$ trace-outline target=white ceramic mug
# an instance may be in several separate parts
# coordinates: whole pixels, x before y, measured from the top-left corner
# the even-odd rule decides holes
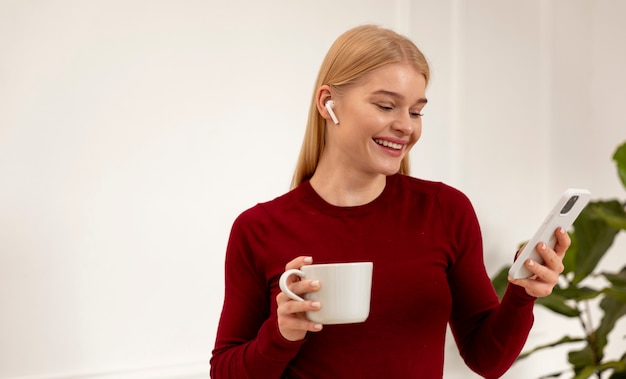
[[[307,318],[311,321],[322,324],[333,324],[356,323],[365,321],[369,315],[370,307],[373,262],[356,262],[352,263],[317,264],[303,266],[299,269],[286,270],[281,276],[279,282],[280,289],[293,300],[302,301],[307,300],[318,301],[322,304],[319,310],[306,312]],[[292,275],[296,275],[303,279],[320,281],[320,287],[318,291],[305,294],[304,299],[292,292],[287,285],[287,280]]]

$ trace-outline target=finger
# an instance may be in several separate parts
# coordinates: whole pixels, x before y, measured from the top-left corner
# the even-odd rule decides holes
[[[303,266],[306,265],[310,264],[313,262],[312,257],[308,256],[299,256],[286,264],[285,269],[285,270],[294,269],[298,269]]]
[[[529,259],[525,262],[525,266],[537,277],[531,280],[547,283],[554,287],[558,281],[558,277],[560,273],[556,270],[554,270],[531,259]]]
[[[539,297],[543,297],[547,296],[551,294],[554,287],[552,284],[547,283],[534,279],[514,279],[509,276],[509,281],[514,284],[523,287],[530,296]]]
[[[316,310],[320,308],[320,303],[313,300],[300,301],[291,299],[288,295],[281,291],[276,297],[276,300],[278,307],[288,313],[304,312],[312,310]],[[320,282],[317,280],[306,280],[295,282],[289,285],[291,291],[300,296],[302,296],[306,293],[310,293],[318,291],[320,288]],[[287,306],[283,305],[289,302],[289,303],[294,303]]]
[[[306,293],[317,292],[320,288],[320,284],[319,280],[302,280],[298,281],[294,281],[288,285],[290,290],[294,293],[298,295],[302,295]]]
[[[554,251],[559,255],[564,255],[571,244],[571,239],[568,233],[562,228],[558,228],[555,232],[555,234],[557,242]]]
[[[321,303],[317,301],[288,301],[283,303],[279,306],[278,313],[281,315],[291,315],[300,317],[305,319],[305,312],[314,311],[321,309]]]
[[[313,306],[309,304],[307,305],[307,301],[299,301],[293,300],[283,293],[281,292],[276,296],[277,308],[277,314],[280,316],[295,316],[294,313],[301,313],[306,312],[307,308]]]
[[[306,317],[306,312],[316,311],[321,308],[321,303],[317,301],[296,301],[292,300],[283,294],[279,294],[276,299],[278,304],[277,313],[279,321],[284,328],[292,329],[317,331],[321,329],[321,326],[313,322],[309,321]],[[298,323],[297,320],[301,320]]]
[[[290,300],[285,294],[279,294],[276,300],[281,302],[277,310],[277,316],[278,326],[281,333],[286,339],[293,341],[301,340],[305,337],[307,332],[316,332],[322,330],[323,325],[309,321],[306,317],[305,311],[309,310],[313,311],[318,309],[322,306],[319,303],[310,301],[302,302]],[[283,298],[288,299],[283,302]]]
[[[539,243],[536,248],[537,251],[543,259],[544,265],[557,274],[557,276],[564,271],[564,266],[562,262],[564,256],[563,254],[559,255],[554,250],[549,248],[545,243]]]
[[[316,323],[310,321],[305,318],[299,318],[279,317],[278,320],[279,328],[283,330],[297,330],[315,332],[321,331],[324,325]]]

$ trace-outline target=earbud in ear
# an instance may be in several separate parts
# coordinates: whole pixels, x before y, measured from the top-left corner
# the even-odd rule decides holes
[[[336,125],[339,124],[339,121],[333,110],[334,102],[333,100],[328,100],[327,102],[326,100],[325,106],[331,118]]]

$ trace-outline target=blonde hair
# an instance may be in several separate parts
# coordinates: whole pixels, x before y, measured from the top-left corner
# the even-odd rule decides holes
[[[403,62],[413,65],[415,69],[424,75],[427,84],[430,76],[429,67],[425,57],[417,47],[407,38],[393,31],[373,25],[364,25],[349,30],[338,37],[329,50],[320,68],[310,106],[307,124],[303,142],[290,188],[296,187],[313,176],[325,145],[325,119],[318,113],[316,92],[323,85],[328,85],[339,94],[346,86],[356,83],[365,75],[375,69],[388,64]],[[404,174],[409,174],[409,158],[407,154],[401,162],[399,173]]]

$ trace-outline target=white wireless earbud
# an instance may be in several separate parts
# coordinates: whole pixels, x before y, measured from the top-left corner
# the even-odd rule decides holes
[[[333,110],[334,102],[333,100],[328,100],[325,104],[325,106],[331,118],[336,125],[339,124],[339,121]]]

